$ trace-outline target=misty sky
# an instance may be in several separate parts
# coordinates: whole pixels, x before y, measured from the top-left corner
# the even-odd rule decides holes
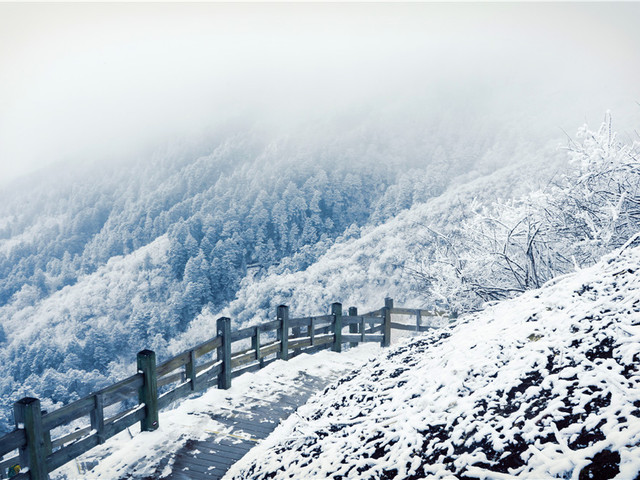
[[[360,108],[395,108],[411,117],[417,110],[463,104],[488,117],[547,126],[556,135],[559,126],[573,132],[585,120],[596,126],[608,108],[619,118],[638,120],[640,95],[640,3],[604,4],[167,4],[4,4],[0,4],[0,184],[53,162],[110,159],[143,154],[163,142],[201,136],[227,121],[240,118],[286,130],[301,122],[332,118]]]

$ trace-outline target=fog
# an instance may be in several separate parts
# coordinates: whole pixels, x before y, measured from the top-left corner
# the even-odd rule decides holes
[[[608,108],[621,125],[633,129],[640,118],[639,4],[216,4],[4,4],[0,4],[0,185],[57,161],[106,161],[147,155],[159,145],[174,141],[197,141],[224,125],[256,126],[294,135],[299,126],[320,123],[348,128],[364,116],[377,118],[397,129],[397,120],[413,124],[447,111],[518,130],[519,134],[553,138],[564,129],[571,133],[584,121],[597,126]]]

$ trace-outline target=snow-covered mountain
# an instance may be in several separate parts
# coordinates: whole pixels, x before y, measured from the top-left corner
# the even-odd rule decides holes
[[[273,319],[278,304],[288,304],[294,317],[326,313],[332,301],[366,310],[379,308],[385,297],[393,297],[398,305],[443,309],[463,315],[479,312],[493,302],[512,299],[564,275],[592,266],[640,231],[640,148],[638,90],[640,38],[634,19],[640,16],[640,4],[470,5],[433,3],[265,5],[246,4],[46,6],[0,2],[0,148],[0,436],[15,428],[12,403],[26,396],[38,398],[49,412],[134,373],[136,352],[152,348],[160,362],[214,334],[217,317],[230,316],[233,330]],[[410,363],[422,348],[440,348],[445,340],[432,337],[395,356]],[[473,330],[487,318],[469,316],[457,332]],[[461,332],[451,336],[467,346]],[[620,449],[621,468],[629,464]]]
[[[373,479],[466,478],[504,479],[509,478],[640,479],[640,284],[640,247],[628,246],[609,255],[593,267],[551,281],[542,288],[462,318],[454,327],[436,330],[390,349],[384,357],[369,363],[316,396],[230,471],[227,478],[241,479],[344,478]]]
[[[544,279],[588,264],[620,243],[640,224],[635,205],[640,194],[637,154],[640,145],[616,141],[607,122],[595,133],[585,129],[569,158],[580,162],[567,166],[567,155],[557,149],[557,140],[531,151],[517,140],[506,150],[474,146],[473,137],[450,145],[448,154],[436,138],[415,147],[420,132],[411,131],[406,145],[380,139],[380,153],[364,141],[374,126],[347,133],[327,145],[306,144],[303,140],[232,137],[217,145],[212,153],[195,158],[178,153],[154,159],[152,176],[144,163],[125,169],[91,169],[31,195],[25,192],[3,206],[5,214],[0,233],[0,318],[0,431],[11,428],[11,403],[22,396],[37,396],[49,410],[132,373],[135,352],[152,347],[161,359],[199,343],[203,332],[214,332],[217,317],[229,316],[235,329],[273,317],[277,304],[289,304],[294,315],[322,314],[335,301],[365,309],[377,309],[388,295],[401,304],[458,308],[462,311],[481,307],[483,291],[520,293]],[[545,187],[554,176],[563,180],[551,190]],[[392,162],[369,164],[370,159],[392,158]],[[477,158],[464,154],[477,147]],[[582,215],[587,201],[590,215]],[[420,160],[414,147],[425,153]],[[407,153],[404,163],[396,156]]]
[[[513,165],[552,161],[558,140],[541,140],[536,152],[518,138],[506,142],[482,130],[460,137],[460,131],[425,136],[425,131],[436,119],[413,125],[365,119],[350,128],[322,125],[300,128],[295,137],[248,129],[222,132],[203,147],[173,147],[148,159],[105,166],[86,165],[40,176],[0,192],[0,416],[0,432],[11,427],[11,403],[22,396],[37,396],[49,410],[127,375],[138,349],[153,348],[161,358],[190,339],[189,334],[179,339],[201,312],[218,312],[228,307],[233,311],[234,326],[248,320],[246,312],[254,306],[246,297],[261,294],[260,302],[278,302],[281,296],[270,288],[272,278],[285,279],[296,272],[323,272],[332,262],[318,260],[330,250],[335,261],[341,261],[362,246],[363,258],[389,258],[378,253],[384,245],[370,249],[365,245],[377,238],[366,233],[446,191],[497,171],[517,153]],[[327,302],[356,300],[367,303],[361,292],[348,297],[332,288],[322,293]],[[378,275],[379,293],[397,284],[398,275]],[[493,184],[510,196],[516,183],[497,175]],[[343,286],[355,279],[347,263],[339,275]],[[389,234],[420,226],[402,219]],[[439,211],[443,215],[454,195],[447,195]],[[309,302],[297,304],[304,309],[319,297],[309,297]],[[255,313],[273,314],[270,309],[256,309]],[[404,257],[399,245],[396,254]]]

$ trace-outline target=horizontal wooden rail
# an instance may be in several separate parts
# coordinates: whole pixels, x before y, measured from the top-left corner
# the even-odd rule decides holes
[[[0,457],[5,455],[16,449],[18,449],[26,445],[26,441],[25,430],[21,429],[16,429],[0,438]]]
[[[53,453],[47,457],[47,467],[49,471],[53,471],[73,459],[83,454],[100,443],[97,433],[93,433],[85,438],[77,441]],[[138,406],[126,412],[126,414],[117,417],[117,418],[105,423],[105,432],[108,438],[113,436],[143,419],[145,415],[144,406]]]
[[[56,439],[52,441],[51,445],[53,449],[64,446],[64,445],[72,442],[89,434],[92,430],[91,426],[87,426],[76,430],[71,433],[64,436]],[[106,426],[117,421],[121,418],[130,414],[135,411],[139,409],[139,406],[131,408],[114,416],[104,421]]]
[[[24,429],[16,429],[1,437],[0,438],[0,458],[17,449],[21,449],[27,446],[27,441]],[[4,473],[15,464],[20,464],[18,455],[0,462],[0,477],[4,478]],[[17,476],[12,478],[18,478]]]
[[[250,327],[239,330],[233,331],[232,330],[231,337],[231,341],[234,342],[239,340],[248,338],[252,337],[255,333],[255,327]]]
[[[384,330],[384,325],[378,325],[376,326],[369,328],[371,329],[365,330],[366,335],[367,334],[372,334],[376,333],[381,332]]]
[[[91,432],[91,428],[92,427],[89,426],[76,430],[71,433],[52,441],[52,448],[56,449],[74,441],[85,436]]]
[[[311,317],[303,317],[301,318],[293,318],[288,320],[288,327],[290,328],[307,327],[310,325],[311,321]]]
[[[366,335],[364,336],[356,334],[343,334],[343,342],[375,342],[380,343],[383,339],[383,335]]]
[[[359,324],[363,322],[370,325],[379,325],[383,323],[384,319],[383,317],[359,316],[345,316],[343,319],[343,325],[345,326],[353,324]]]
[[[261,358],[266,357],[277,352],[281,350],[281,342],[279,341],[275,341],[261,346]]]
[[[130,393],[136,390],[142,386],[143,378],[141,374],[136,374],[111,386],[105,388],[93,394],[66,405],[57,410],[42,416],[42,425],[44,430],[51,430],[57,427],[68,423],[89,414],[95,408],[95,399],[96,395],[104,395],[104,406],[110,405],[131,397]],[[128,395],[121,395],[126,391]]]
[[[271,358],[273,359],[265,360],[262,364],[258,363],[255,363],[236,370],[231,373],[231,378],[236,378],[244,373],[255,372],[276,361],[279,358]]]
[[[231,365],[232,369],[250,363],[250,362],[258,360],[255,349],[250,350],[235,356],[232,356],[231,361]]]
[[[161,410],[165,408],[174,402],[191,394],[192,392],[191,386],[189,382],[184,382],[172,390],[163,394],[159,396],[158,401],[158,409]]]
[[[167,374],[172,372],[177,369],[185,366],[190,359],[190,352],[188,351],[175,356],[168,360],[160,364],[156,368],[156,373],[159,378]]]
[[[296,350],[299,349],[312,346],[310,337],[306,337],[308,338],[300,338],[290,342],[289,344],[291,348]],[[315,337],[314,339],[314,344],[315,342]]]
[[[393,322],[391,322],[391,328],[394,329],[406,331],[413,331],[424,332],[428,331],[432,329],[436,329],[438,327],[427,325],[418,325],[418,326],[410,324],[404,324]]]
[[[126,399],[131,397],[130,393],[138,390],[143,384],[144,379],[142,374],[138,373],[111,386],[98,391],[95,395],[102,395],[104,398],[104,406],[107,406],[123,400],[123,393],[129,393],[129,395],[125,395]]]
[[[0,458],[17,450],[24,453],[0,462],[0,477],[5,478],[7,469],[19,462],[35,462],[28,471],[14,476],[15,480],[26,479],[37,480],[46,479],[49,473],[139,421],[143,430],[158,429],[158,412],[178,400],[216,385],[220,388],[228,388],[233,378],[248,372],[256,371],[279,359],[285,360],[304,353],[312,353],[329,348],[340,353],[343,344],[354,346],[363,342],[379,342],[386,346],[389,342],[391,329],[422,332],[436,327],[421,325],[421,317],[451,317],[447,312],[393,307],[392,299],[385,299],[385,307],[359,316],[355,307],[349,308],[349,315],[343,315],[341,303],[332,303],[330,315],[290,318],[287,306],[278,307],[276,320],[230,332],[229,318],[218,319],[217,335],[156,365],[154,352],[146,350],[138,354],[138,373],[49,413],[40,413],[39,400],[26,398],[15,404],[26,405],[19,412],[29,412],[30,420],[17,422],[17,428],[0,438]],[[128,402],[135,405],[109,418],[105,418],[104,409],[119,402]],[[391,315],[416,315],[416,324],[408,324],[391,321]],[[39,434],[44,436],[44,447],[31,448],[27,440]],[[84,426],[68,433],[70,423],[86,417]],[[51,440],[51,430],[66,427],[68,432]],[[198,359],[212,352],[213,358]],[[234,352],[232,346],[234,342],[238,350]],[[33,412],[34,401],[38,411]]]
[[[158,388],[177,382],[182,382],[185,380],[185,376],[184,372],[180,372],[163,376],[165,377],[158,378],[157,383]]]
[[[398,323],[396,322],[391,322],[391,328],[394,329],[406,331],[416,331],[417,328],[416,325]]]
[[[414,316],[419,313],[423,317],[427,316],[448,317],[450,316],[449,312],[433,310],[434,311],[427,310],[395,307],[391,309],[391,314],[402,315],[407,315]]]
[[[330,322],[328,323],[333,323],[334,318],[333,315],[325,315],[321,316],[315,316],[311,318],[314,318],[316,324],[320,324]]]
[[[279,321],[278,320],[274,320],[269,322],[262,324],[259,325],[262,332],[265,332],[278,329],[281,325]]]
[[[213,338],[204,342],[198,346],[193,349],[195,353],[196,357],[200,357],[212,351],[221,346],[222,339],[217,336]]]
[[[181,353],[157,365],[156,370],[157,376],[161,377],[177,369],[185,366],[190,360],[192,351],[195,353],[196,359],[220,347],[222,340],[216,336],[187,351]]]
[[[18,464],[19,466],[20,462],[19,456],[16,456],[9,458],[0,462],[0,478],[5,478],[8,469],[17,464]],[[18,478],[16,477],[12,477],[12,479],[14,478]],[[24,477],[27,478],[29,477]]]
[[[316,336],[314,340],[314,345],[322,345],[333,342],[335,337],[333,334],[323,334]]]
[[[207,371],[211,369],[215,366],[219,366],[220,362],[216,359],[210,361],[196,367],[196,374],[199,374],[203,372]]]

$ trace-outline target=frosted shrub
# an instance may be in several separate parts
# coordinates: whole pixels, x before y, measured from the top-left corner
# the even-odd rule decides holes
[[[625,243],[628,238],[640,229],[640,143],[625,144],[618,141],[616,134],[612,133],[611,120],[609,115],[597,132],[590,131],[585,125],[578,132],[579,143],[571,143],[569,149],[570,164],[574,167],[559,183],[550,202],[553,215],[549,217],[549,222],[558,235],[573,243],[572,255],[578,264],[591,264],[608,251]]]
[[[640,229],[640,145],[637,141],[627,144],[618,141],[611,128],[611,119],[609,115],[597,131],[591,131],[585,126],[578,131],[577,142],[571,141],[568,149],[569,163],[567,172],[545,188],[534,191],[518,199],[497,202],[489,206],[471,205],[471,216],[454,232],[446,236],[437,234],[435,257],[421,273],[432,296],[447,301],[453,309],[474,310],[483,302],[508,298],[532,288],[537,288],[555,276],[593,264],[604,254],[622,245]]]

